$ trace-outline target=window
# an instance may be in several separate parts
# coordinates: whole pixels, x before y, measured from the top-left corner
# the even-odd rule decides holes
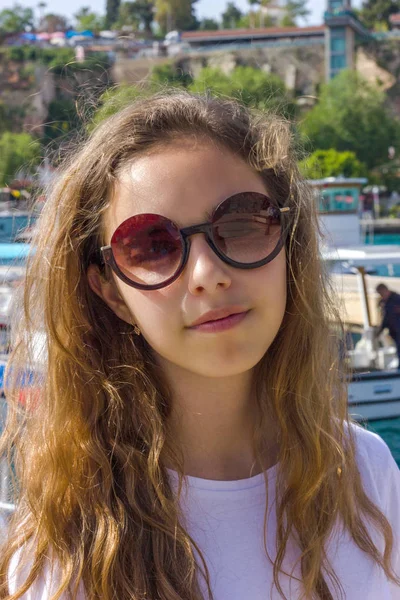
[[[337,55],[332,55],[331,58],[331,69],[334,70],[342,69],[346,68],[346,58],[345,54],[339,54]]]
[[[330,45],[332,54],[333,53],[340,53],[345,54],[346,44],[345,36],[333,36],[332,34],[330,42],[331,41]]]

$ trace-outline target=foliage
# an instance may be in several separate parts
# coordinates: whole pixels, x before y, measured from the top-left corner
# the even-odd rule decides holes
[[[272,0],[248,0],[248,2],[250,6],[267,7],[271,4],[273,4]]]
[[[120,30],[125,25],[131,26],[135,29],[141,29],[148,35],[152,35],[152,23],[154,19],[154,2],[147,0],[138,0],[134,1],[129,1],[121,3],[119,10],[119,17],[117,22],[114,26]]]
[[[388,29],[390,25],[390,15],[400,12],[399,0],[365,0],[362,5],[361,9],[358,13],[361,21],[369,28],[374,29],[377,25],[379,29],[383,24]]]
[[[100,31],[104,28],[105,24],[105,19],[101,16],[94,12],[90,12],[90,7],[86,6],[82,6],[78,12],[73,15],[76,21],[76,31],[83,31],[88,30],[96,32]]]
[[[0,134],[9,131],[16,132],[21,130],[23,122],[25,115],[25,111],[23,107],[18,105],[14,106],[6,103],[0,100]]]
[[[172,87],[187,87],[191,84],[193,80],[190,74],[184,72],[173,63],[169,63],[162,65],[158,65],[153,68],[150,78],[150,84],[155,88],[166,85]]]
[[[274,22],[270,15],[266,14],[263,10],[258,10],[254,11],[252,10],[242,16],[238,23],[238,27],[241,28],[272,27],[274,24]]]
[[[332,148],[328,150],[317,150],[300,163],[300,167],[305,177],[312,179],[316,179],[335,176],[354,177],[364,177],[367,173],[367,168],[357,158],[354,152],[344,151],[346,152],[340,152]]]
[[[188,87],[192,80],[190,75],[184,73],[172,63],[155,66],[147,82],[140,85],[121,85],[108,89],[101,95],[96,112],[89,127],[90,130],[105,119],[114,114],[137,99],[145,97],[157,91],[164,87],[174,88],[181,87]]]
[[[278,76],[265,73],[251,67],[236,67],[230,76],[226,75],[220,70],[207,67],[202,69],[194,81],[190,75],[183,73],[174,63],[168,63],[154,68],[149,79],[144,85],[138,86],[124,85],[109,89],[101,96],[99,106],[93,118],[93,125],[97,124],[140,97],[142,98],[160,89],[161,86],[184,87],[193,92],[201,93],[208,91],[219,96],[228,96],[237,98],[247,105],[270,109],[280,109],[284,112],[289,104],[285,95],[285,86]]]
[[[51,13],[44,16],[40,21],[39,28],[41,31],[45,31],[51,33],[58,31],[64,31],[68,26],[68,20],[62,15]]]
[[[118,19],[120,4],[120,0],[106,0],[106,9],[105,24],[106,28],[110,29],[116,23]]]
[[[385,106],[385,97],[383,92],[363,79],[358,73],[350,71],[343,71],[327,84],[323,86],[319,101],[311,111],[305,117],[301,125],[302,132],[309,140],[313,148],[326,149],[334,148],[340,151],[353,151],[361,162],[365,163],[368,169],[372,169],[386,160],[389,146],[396,146],[400,136],[400,126],[398,121],[392,117]]]
[[[310,11],[307,6],[308,0],[287,0],[285,7],[285,15],[281,23],[282,26],[297,26],[297,22],[299,18],[306,19],[310,15]]]
[[[10,9],[7,8],[0,11],[0,33],[6,33],[23,32],[28,27],[33,27],[34,23],[34,17],[33,10],[17,3]]]
[[[237,98],[246,105],[256,107],[261,109],[268,108],[281,111],[285,113],[289,110],[289,104],[286,94],[284,83],[277,75],[265,73],[259,69],[247,66],[237,66],[229,76],[225,74],[219,69],[207,67],[203,68],[190,86],[188,90],[199,93],[203,93],[207,91],[213,94]]]
[[[22,46],[9,47],[4,50],[6,60],[14,61],[18,62],[37,61],[47,65],[51,67],[57,65],[66,63],[74,59],[75,54],[73,48],[42,48],[30,45]]]
[[[88,128],[91,130],[102,121],[121,110],[139,97],[143,97],[149,93],[146,88],[132,85],[119,85],[119,86],[107,89],[101,96],[99,102],[99,107],[94,115],[91,123]]]
[[[74,101],[70,99],[61,99],[51,101],[48,108],[48,112],[44,126],[43,143],[46,144],[61,136],[64,137],[79,126],[79,121]]]
[[[0,162],[0,186],[8,185],[16,176],[20,169],[30,170],[40,162],[40,155],[41,147],[39,141],[27,133],[17,133],[5,132],[0,137],[0,155],[2,158]]]
[[[56,74],[65,76],[69,76],[80,71],[94,71],[98,70],[102,71],[109,68],[110,65],[109,58],[106,52],[97,52],[91,55],[87,55],[83,61],[79,62],[74,58],[68,62],[58,62],[57,59],[49,65]]]
[[[194,5],[197,0],[155,0],[155,19],[163,34],[173,30],[183,30],[181,31],[196,29],[198,26],[198,22],[194,13]]]
[[[39,62],[45,65],[50,69],[54,70],[55,73],[67,75],[75,71],[93,69],[105,69],[109,67],[109,58],[106,52],[96,52],[87,56],[85,60],[81,62],[77,62],[75,56],[75,50],[71,48],[42,48],[35,46],[20,46],[5,48],[2,52],[7,60],[19,62]]]
[[[395,204],[397,205],[392,206],[389,210],[388,216],[391,218],[396,218],[396,219],[400,218],[400,204]]]
[[[205,31],[218,30],[219,28],[219,22],[212,18],[205,18],[201,20],[199,25],[199,29]]]
[[[225,11],[221,14],[222,26],[224,29],[228,29],[237,28],[240,21],[243,15],[242,11],[234,4],[235,3],[231,1],[227,3]]]
[[[394,190],[398,191],[400,188],[400,158],[394,158],[389,161],[382,164],[378,166],[369,173],[369,182],[372,184],[384,185],[390,191]]]

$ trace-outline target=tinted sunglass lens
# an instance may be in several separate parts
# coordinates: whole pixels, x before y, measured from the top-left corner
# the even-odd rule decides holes
[[[213,221],[213,234],[214,242],[220,251],[229,258],[239,263],[246,264],[256,263],[268,257],[275,249],[280,241],[281,231],[280,211],[277,207],[273,206],[267,197],[262,194],[250,192],[235,195],[223,202],[216,210]]]
[[[148,214],[143,214],[129,218],[118,227],[111,240],[111,245],[115,261],[122,272],[133,282],[143,285],[153,286],[161,284],[171,278],[176,272],[180,266],[183,254],[183,242],[178,228],[168,219],[158,215]]]

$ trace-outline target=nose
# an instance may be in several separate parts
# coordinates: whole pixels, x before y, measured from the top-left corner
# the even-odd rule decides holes
[[[211,294],[218,290],[228,289],[231,284],[231,278],[229,272],[229,267],[219,258],[208,244],[203,233],[191,236],[188,262],[186,266],[189,279],[188,286],[190,293],[194,295],[198,295],[206,292]]]

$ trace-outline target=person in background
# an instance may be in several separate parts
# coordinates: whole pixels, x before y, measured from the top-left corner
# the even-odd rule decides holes
[[[400,367],[400,295],[397,293],[391,290],[384,284],[380,283],[376,288],[377,293],[379,294],[381,298],[380,305],[383,316],[381,324],[377,330],[377,337],[381,334],[384,329],[388,329],[390,335],[396,344],[397,354],[399,362],[399,369]]]

